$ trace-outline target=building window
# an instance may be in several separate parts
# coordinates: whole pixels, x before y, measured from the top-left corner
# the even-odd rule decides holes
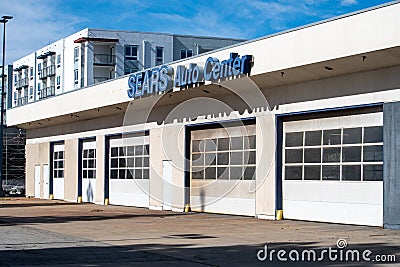
[[[57,65],[61,64],[61,55],[57,55],[56,63]]]
[[[78,84],[79,79],[78,75],[78,71],[76,68],[74,71],[74,83],[77,84]]]
[[[134,45],[129,45],[125,46],[125,60],[138,60],[138,46]]]
[[[53,178],[64,178],[64,151],[54,151],[53,154]]]
[[[30,76],[32,80],[33,77],[33,67],[30,67]]]
[[[156,47],[156,65],[160,65],[164,63],[163,60],[164,48],[162,47]]]
[[[41,89],[41,83],[38,83],[37,87],[39,92]]]
[[[60,85],[60,76],[57,76],[56,81],[56,85]]]
[[[250,135],[248,136],[227,136],[215,138],[198,139],[194,138],[191,144],[191,175],[192,179],[207,179],[230,180],[251,180],[255,179],[256,161],[256,135]]]
[[[138,59],[138,46],[136,45],[128,45],[126,46],[125,47],[125,56],[124,69],[124,73],[127,74],[133,73],[139,70]]]
[[[40,63],[38,63],[38,71],[41,71],[42,64]]]
[[[16,102],[17,98],[17,92],[14,92],[14,99]]]
[[[96,177],[96,149],[83,149],[82,160],[82,178],[85,179],[95,179]]]
[[[74,62],[78,62],[79,58],[79,47],[75,47],[74,50]]]
[[[32,99],[33,93],[33,86],[30,86],[29,94],[31,97]]]
[[[182,49],[181,52],[181,59],[186,59],[184,58],[192,57],[193,55],[193,50],[188,50]]]
[[[149,179],[149,145],[135,145],[133,146],[127,146],[111,147],[110,152],[110,179]]]
[[[334,181],[383,181],[383,137],[382,126],[374,126],[372,127],[361,127],[320,130],[300,132],[288,132],[285,136],[284,161],[285,167],[284,172],[285,180],[311,180]]]

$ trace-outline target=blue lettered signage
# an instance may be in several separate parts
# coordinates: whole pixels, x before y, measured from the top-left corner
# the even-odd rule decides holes
[[[245,55],[240,57],[237,53],[231,53],[229,59],[220,61],[216,58],[210,57],[206,60],[204,66],[199,66],[198,64],[192,63],[187,67],[182,65],[177,66],[175,72],[172,67],[166,65],[148,70],[131,74],[128,80],[128,88],[127,92],[129,98],[135,98],[168,91],[174,87],[181,88],[191,85],[199,84],[205,81],[216,81],[231,78],[235,78],[241,75],[249,75],[253,64],[253,55]]]

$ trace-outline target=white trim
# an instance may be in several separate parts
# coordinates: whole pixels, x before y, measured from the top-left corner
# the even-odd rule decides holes
[[[172,208],[172,211],[175,212],[183,213],[184,212],[184,208]]]
[[[162,211],[162,209],[163,211],[162,206],[149,206],[150,211],[151,210],[155,210]]]
[[[271,220],[275,220],[276,219],[275,215],[267,215],[263,214],[259,214],[255,216],[257,219]]]

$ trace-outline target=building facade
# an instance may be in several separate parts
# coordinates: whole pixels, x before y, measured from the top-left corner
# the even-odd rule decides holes
[[[13,86],[12,83],[13,79],[12,78],[13,70],[12,65],[6,65],[4,71],[4,81],[5,85],[4,89],[5,93],[4,105],[5,109],[11,108],[12,106],[12,98],[9,96],[12,95],[12,90]],[[3,89],[1,76],[2,74],[2,70],[0,70],[0,87],[2,91]],[[6,119],[4,115],[4,124],[6,123]]]
[[[195,211],[244,215],[273,220],[282,212],[284,218],[292,219],[400,228],[399,188],[400,118],[400,41],[398,37],[400,4],[396,2],[224,48],[162,66],[141,71],[103,83],[9,110],[8,123],[27,130],[26,195],[40,198],[134,206],[177,211],[182,211],[189,205]]]
[[[13,69],[12,65],[6,65],[4,71],[4,89],[2,85],[2,70],[0,70],[0,88],[5,91],[4,98],[4,108],[3,112],[4,124],[3,132],[4,136],[2,144],[3,148],[3,155],[2,188],[7,190],[15,186],[23,187],[25,175],[25,131],[14,127],[7,127],[6,120],[6,109],[12,108]]]
[[[177,60],[197,55],[212,50],[244,41],[244,40],[224,38],[192,36],[171,34],[87,29],[78,32],[42,48],[12,63],[14,67],[13,78],[14,84],[12,89],[13,95],[12,107],[20,106],[46,98],[102,82],[134,72]]]

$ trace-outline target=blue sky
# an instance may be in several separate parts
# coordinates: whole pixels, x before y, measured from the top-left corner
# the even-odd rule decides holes
[[[213,36],[219,36],[252,39],[359,10],[386,3],[391,1],[373,0],[277,0],[273,1],[261,0],[228,0],[212,1],[208,0],[196,1],[167,0],[161,1],[123,0],[63,0],[1,0],[0,5],[1,14],[13,15],[14,19],[7,24],[7,52],[6,61],[9,65],[14,60],[24,56],[50,43],[84,28],[93,28],[148,31]]]

